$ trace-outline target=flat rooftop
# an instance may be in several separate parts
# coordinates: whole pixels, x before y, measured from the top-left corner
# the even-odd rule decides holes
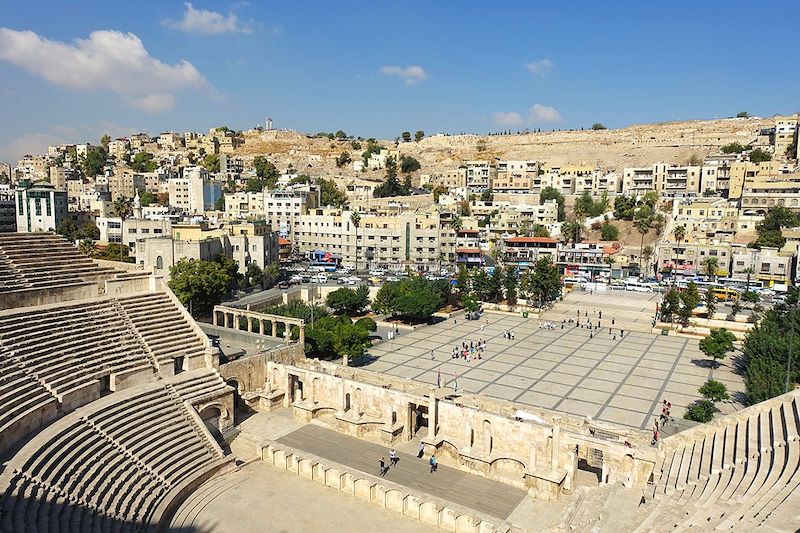
[[[458,390],[516,402],[522,410],[526,405],[559,411],[638,429],[650,429],[661,411],[661,402],[664,398],[673,404],[672,416],[677,419],[682,417],[687,406],[700,397],[698,389],[711,375],[709,361],[699,348],[697,339],[654,334],[648,331],[658,297],[651,294],[577,292],[569,295],[540,319],[487,311],[480,320],[472,321],[459,317],[419,328],[372,347],[369,352],[375,359],[363,368],[435,386],[438,374],[449,388],[457,375]],[[733,372],[729,355],[713,373],[714,379],[724,382],[733,399],[741,398],[744,390],[743,379]],[[477,343],[481,338],[488,343],[481,360],[451,359],[451,350],[465,341]],[[567,323],[562,329],[561,320],[577,319],[579,312],[581,324],[601,322],[598,330]],[[742,405],[732,402],[718,405],[723,414],[739,409]],[[504,337],[503,333],[511,329],[515,335],[513,341]],[[556,329],[540,327],[547,322],[554,324]]]

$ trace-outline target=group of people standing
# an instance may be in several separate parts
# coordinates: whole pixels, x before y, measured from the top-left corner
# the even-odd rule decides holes
[[[573,327],[589,329],[591,339],[597,333],[598,335],[602,325],[602,310],[597,310],[593,311],[593,317],[590,319],[588,310],[585,310],[582,318],[581,310],[577,310],[577,317],[574,319],[571,317],[567,319],[562,319],[561,326],[562,331],[568,325]],[[612,316],[610,325],[608,327],[608,334],[615,340],[617,340],[617,333],[613,326],[615,326],[615,318]],[[619,337],[621,340],[624,336],[624,329],[619,329]],[[593,322],[594,315],[596,315],[596,323]],[[585,322],[580,321],[583,318]]]
[[[468,345],[466,341],[462,341],[461,347],[457,346],[451,350],[451,358],[454,359],[462,358],[468,362],[475,356],[478,360],[482,359],[482,355],[487,342],[480,338],[477,343],[470,341]]]
[[[657,419],[654,423],[653,437],[650,445],[656,445],[660,437],[660,430],[663,429],[668,422],[674,422],[674,420],[671,416],[671,402],[668,402],[665,398],[662,401],[662,409],[658,421]]]
[[[385,477],[391,467],[398,465],[399,459],[396,451],[393,447],[389,452],[389,463],[386,462],[385,456],[381,456],[379,460],[379,477]],[[430,466],[430,474],[436,471],[438,467],[437,460],[435,454],[432,454],[428,462]],[[421,459],[424,457],[425,444],[420,441],[417,457]]]

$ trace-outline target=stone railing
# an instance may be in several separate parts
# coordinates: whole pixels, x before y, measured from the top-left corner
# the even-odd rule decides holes
[[[266,463],[299,475],[345,494],[351,495],[431,526],[458,533],[490,533],[495,532],[522,533],[522,530],[507,523],[497,524],[497,519],[434,496],[410,489],[406,487],[366,473],[350,471],[343,465],[267,440],[262,440],[259,444],[261,460]]]

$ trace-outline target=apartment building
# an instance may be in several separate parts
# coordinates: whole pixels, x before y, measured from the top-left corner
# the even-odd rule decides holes
[[[122,161],[125,156],[129,153],[131,148],[129,139],[124,138],[121,138],[110,141],[108,145],[108,153],[109,157],[113,157],[118,161]]]
[[[60,222],[69,217],[67,192],[63,190],[58,190],[51,184],[42,182],[35,184],[28,180],[22,180],[15,191],[16,203],[16,223],[17,231],[24,232],[53,231],[57,229]]]
[[[606,241],[585,241],[568,245],[558,246],[556,263],[564,276],[578,276],[583,275],[592,278],[599,275],[610,276],[611,266],[608,258],[621,251],[622,246],[620,242]]]
[[[136,244],[136,259],[138,264],[153,270],[154,274],[168,276],[170,268],[183,259],[195,259],[213,261],[221,254],[236,260],[240,274],[245,275],[250,264],[255,264],[263,270],[271,264],[278,262],[278,237],[264,220],[250,223],[234,223],[224,228],[214,228],[203,222],[196,224],[177,224],[172,227],[172,237],[152,237],[138,240]]]
[[[187,213],[196,214],[214,210],[217,200],[222,198],[222,183],[211,177],[204,167],[198,166],[184,167],[182,177],[174,177],[168,180],[169,205],[179,208]]]
[[[219,153],[233,153],[236,148],[243,144],[243,138],[239,137],[232,131],[223,131],[215,130],[213,134],[217,141]]]
[[[800,212],[800,173],[790,173],[771,177],[759,176],[745,181],[741,199],[742,208],[754,213],[763,215],[772,206],[783,206]]]
[[[243,158],[230,155],[226,153],[221,153],[219,156],[220,172],[230,179],[236,179],[240,176],[244,169],[244,162]]]
[[[535,265],[538,260],[545,257],[549,257],[554,265],[558,258],[558,240],[544,237],[510,237],[503,240],[503,260],[504,264],[514,266],[520,268],[527,268]]]
[[[747,161],[740,161],[731,163],[730,168],[729,190],[728,197],[731,199],[740,199],[748,182],[761,181],[779,181],[783,175],[792,173],[794,169],[787,165],[773,160],[760,163],[754,163]]]
[[[663,197],[685,196],[699,193],[701,181],[701,166],[672,166],[660,161],[651,167],[625,168],[623,172],[623,182],[622,193],[641,197],[650,191],[655,191]]]
[[[574,193],[576,180],[579,176],[572,174],[561,174],[560,172],[550,170],[533,178],[533,183],[530,192],[539,195],[544,188],[551,187],[557,190],[563,195],[570,195]]]
[[[700,189],[702,192],[711,191],[719,193],[726,197],[729,195],[731,175],[731,165],[741,161],[741,154],[717,154],[706,158],[702,164]]]
[[[775,116],[775,133],[774,138],[775,154],[777,158],[782,159],[788,158],[787,157],[787,148],[797,142],[798,136],[798,122],[800,119],[800,115],[797,114],[788,116]],[[796,144],[795,149],[788,159],[798,159],[798,152]]]
[[[448,189],[462,189],[466,188],[467,182],[467,174],[466,167],[458,167],[458,168],[435,174],[429,176],[421,175],[421,184],[429,183],[434,186],[442,186]]]
[[[750,270],[750,278],[754,286],[770,287],[776,283],[784,284],[792,282],[793,251],[780,251],[775,248],[764,247],[759,250],[743,247],[733,248],[731,277],[740,280],[746,280]]]
[[[262,219],[267,221],[278,233],[282,237],[294,240],[296,225],[300,218],[319,206],[319,189],[314,185],[307,185],[295,189],[254,192],[241,192],[225,194],[225,210],[228,217],[242,219]]]
[[[373,152],[367,161],[367,168],[370,170],[380,170],[384,168],[388,158],[393,158],[397,162],[400,158],[400,151],[395,149],[382,149],[378,152],[374,153]]]
[[[49,157],[40,155],[26,155],[19,160],[15,169],[15,175],[17,180],[23,179],[33,181],[46,180],[50,177],[48,168],[50,164]]]
[[[350,211],[326,208],[313,210],[297,222],[295,233],[296,250],[303,255],[320,250],[329,253],[346,266],[355,266],[357,257],[359,268],[382,268],[393,271],[402,271],[408,267],[418,271],[437,271],[440,265],[455,261],[455,232],[450,226],[450,213],[413,213],[403,212],[391,217],[380,214],[362,213],[358,228],[353,225]]]
[[[176,150],[183,147],[183,137],[177,133],[173,132],[164,132],[159,135],[157,142],[160,149],[165,150]]]
[[[492,183],[496,178],[497,167],[488,161],[477,160],[475,161],[466,161],[464,165],[466,173],[466,185],[467,189],[470,194],[479,194],[489,189]]]
[[[596,170],[589,173],[575,176],[574,181],[574,194],[580,195],[586,192],[594,196],[599,196],[604,193],[610,196],[615,195],[618,191],[618,178],[616,172],[608,172],[601,170]]]
[[[656,254],[657,270],[663,274],[674,274],[678,276],[693,276],[706,274],[704,262],[707,258],[714,258],[718,261],[715,275],[725,277],[729,275],[732,252],[731,243],[711,242],[660,243],[657,247]]]
[[[4,187],[0,192],[0,233],[12,233],[17,231],[16,202],[16,196],[15,191]]]
[[[685,240],[689,241],[701,239],[713,239],[730,241],[738,230],[738,220],[741,212],[735,203],[718,197],[700,197],[687,199],[673,203],[673,218],[675,226],[683,226],[686,232]]]
[[[104,177],[104,179],[98,179],[98,183],[106,182],[107,186],[107,190],[112,201],[123,196],[129,198],[135,197],[138,191],[142,189],[146,189],[146,180],[143,174],[137,173],[126,168],[122,167],[115,167],[114,172],[110,175]]]
[[[534,179],[538,176],[539,168],[537,161],[533,160],[525,161],[498,161],[494,176],[491,178],[490,187],[495,193],[526,193],[530,191],[533,185]]]

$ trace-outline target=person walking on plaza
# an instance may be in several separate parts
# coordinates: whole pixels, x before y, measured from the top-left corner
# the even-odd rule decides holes
[[[422,458],[424,454],[424,452],[425,446],[423,442],[420,442],[419,444],[417,457],[420,458]]]
[[[435,359],[434,350],[431,350],[430,354],[431,356],[431,360],[434,360]]]
[[[379,476],[382,477],[385,475],[388,470],[388,469],[385,464],[385,458],[381,455],[379,462]]]
[[[435,455],[432,455],[429,460],[430,469],[430,473],[432,473],[436,471],[437,467],[437,461]]]
[[[392,448],[389,453],[390,466],[393,466],[397,464],[398,460],[396,449]]]

